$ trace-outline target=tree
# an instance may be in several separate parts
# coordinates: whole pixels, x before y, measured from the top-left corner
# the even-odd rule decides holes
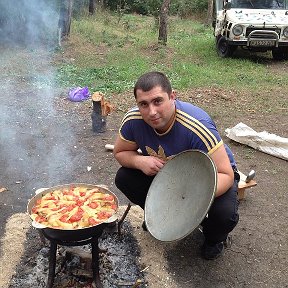
[[[96,4],[96,0],[89,0],[89,14],[92,15],[95,13]]]
[[[159,30],[158,43],[164,45],[168,44],[167,43],[167,33],[168,15],[169,9],[171,0],[163,0],[163,1],[160,12],[160,16],[159,23],[160,21]]]
[[[62,2],[61,0],[60,13],[58,24],[58,27],[60,31],[59,35],[61,38],[68,37],[70,33],[71,20],[72,16],[73,0],[63,0]]]
[[[212,0],[208,0],[207,16],[207,18],[206,22],[207,26],[210,26],[212,24],[213,20],[213,9],[214,1]]]

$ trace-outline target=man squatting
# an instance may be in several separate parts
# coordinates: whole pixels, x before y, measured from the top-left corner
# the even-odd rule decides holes
[[[176,93],[172,89],[171,84],[167,77],[161,72],[148,72],[140,77],[134,87],[134,94],[137,106],[126,113],[122,121],[113,151],[115,157],[121,166],[115,177],[115,183],[118,188],[130,201],[144,209],[146,197],[150,186],[155,176],[159,171],[172,156],[184,151],[192,149],[198,149],[208,154],[213,160],[216,166],[218,182],[215,198],[209,210],[208,215],[201,223],[205,240],[201,249],[202,256],[206,259],[215,259],[223,253],[224,245],[229,233],[233,230],[239,220],[238,209],[237,191],[239,176],[231,150],[223,142],[211,117],[202,109],[190,103],[181,101],[176,98]],[[140,147],[142,154],[136,152]]]

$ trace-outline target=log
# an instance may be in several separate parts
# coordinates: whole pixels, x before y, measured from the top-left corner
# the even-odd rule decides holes
[[[102,111],[103,103],[103,96],[101,93],[97,92],[95,92],[92,96],[93,109],[91,114],[92,122],[92,126],[93,132],[100,133],[102,133],[106,131],[106,115],[102,115],[105,113]]]

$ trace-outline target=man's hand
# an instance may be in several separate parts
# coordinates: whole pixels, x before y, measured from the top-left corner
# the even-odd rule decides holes
[[[130,168],[141,170],[145,174],[149,176],[156,175],[159,171],[164,165],[165,161],[159,158],[152,156],[144,156],[139,154],[137,150],[138,146],[134,143],[130,143],[123,140],[118,136],[115,143],[113,152],[115,157],[120,164],[125,167]]]
[[[138,164],[137,165],[142,172],[147,175],[150,176],[156,175],[163,166],[164,166],[165,162],[165,161],[156,157],[152,156],[140,156],[137,160]]]

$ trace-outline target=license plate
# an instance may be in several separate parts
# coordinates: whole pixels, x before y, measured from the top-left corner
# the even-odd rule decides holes
[[[251,40],[250,42],[250,46],[275,46],[275,41],[273,40]]]

